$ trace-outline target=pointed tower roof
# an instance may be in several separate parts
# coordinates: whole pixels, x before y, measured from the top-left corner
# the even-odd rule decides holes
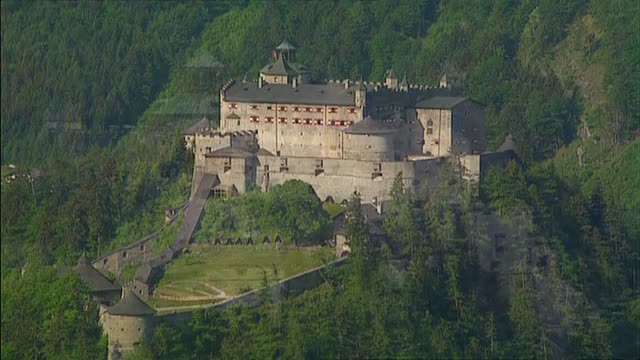
[[[406,73],[405,73],[402,80],[400,84],[401,87],[408,87],[408,81],[407,83]]]
[[[393,67],[394,66],[392,66],[387,75],[387,78],[392,79],[398,79],[398,77]]]
[[[124,295],[120,301],[116,304],[108,309],[107,312],[112,315],[135,316],[140,316],[151,315],[155,314],[155,310],[133,293],[130,289],[126,289]]]
[[[297,48],[285,39],[276,49],[277,50],[286,50],[284,51],[290,50],[294,50]]]
[[[297,73],[288,63],[282,56],[280,53],[276,62],[268,65],[263,68],[260,72],[265,75],[297,75]]]
[[[365,134],[372,135],[393,133],[394,129],[387,127],[380,121],[374,120],[371,116],[367,116],[366,118],[352,125],[343,131],[346,133],[351,134]]]
[[[94,268],[88,260],[85,253],[83,253],[74,269],[78,274],[84,283],[94,292],[118,290],[121,288],[120,285],[111,281],[104,275],[101,272]]]

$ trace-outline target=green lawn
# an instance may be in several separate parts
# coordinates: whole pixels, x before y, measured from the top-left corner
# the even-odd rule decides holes
[[[202,297],[211,297],[211,302],[223,300],[228,297],[261,287],[263,280],[263,269],[271,282],[274,278],[274,266],[277,270],[277,279],[283,279],[323,264],[323,259],[332,260],[333,253],[330,249],[317,247],[296,249],[295,247],[277,249],[273,243],[266,245],[242,246],[194,245],[190,248],[190,253],[181,256],[168,265],[163,277],[154,291],[151,303],[157,302],[162,303],[172,298],[171,304],[176,304],[175,298],[183,295],[185,304],[199,302]]]

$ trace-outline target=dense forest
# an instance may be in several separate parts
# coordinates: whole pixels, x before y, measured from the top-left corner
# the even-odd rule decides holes
[[[630,0],[511,1],[409,0],[296,2],[282,1],[153,2],[39,2],[5,1],[1,2],[1,147],[3,176],[10,171],[29,176],[2,186],[1,212],[2,300],[2,358],[97,358],[106,354],[106,345],[78,279],[52,269],[74,263],[83,250],[92,256],[150,233],[162,224],[164,210],[187,200],[192,163],[178,132],[205,115],[216,121],[218,87],[231,77],[252,76],[268,61],[272,48],[286,38],[299,47],[298,60],[309,65],[317,79],[341,78],[380,80],[391,65],[411,82],[435,84],[445,72],[456,91],[486,104],[489,148],[496,148],[508,134],[513,134],[522,164],[488,174],[475,194],[450,177],[438,191],[415,195],[395,186],[392,215],[384,226],[403,245],[401,257],[411,258],[407,272],[396,272],[398,258],[385,247],[368,241],[359,213],[359,199],[350,202],[348,232],[354,251],[348,265],[332,274],[327,285],[299,297],[249,310],[199,314],[185,331],[161,327],[135,358],[271,357],[544,357],[637,358],[639,353],[640,171],[640,3]],[[523,216],[522,241],[534,242],[533,254],[514,253],[510,261],[493,270],[478,263],[484,241],[472,230],[482,225],[471,215],[479,211],[495,213],[510,223]],[[237,201],[235,217],[242,218],[251,209],[273,206],[271,195],[257,193]],[[321,224],[312,224],[304,231],[315,232]],[[221,224],[210,223],[203,236]],[[280,210],[296,211],[296,203]]]

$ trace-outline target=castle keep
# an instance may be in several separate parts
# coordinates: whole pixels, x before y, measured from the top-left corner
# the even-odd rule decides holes
[[[273,185],[282,183],[289,179],[299,179],[312,185],[322,200],[329,196],[340,202],[357,191],[365,201],[388,199],[389,189],[397,173],[402,172],[405,186],[415,188],[434,175],[445,159],[455,157],[466,169],[467,178],[476,181],[481,171],[481,155],[485,149],[485,118],[483,105],[469,98],[453,96],[444,76],[437,87],[409,84],[405,76],[401,81],[393,68],[388,71],[384,84],[350,80],[314,82],[310,72],[305,66],[295,62],[295,47],[285,41],[277,47],[277,60],[263,68],[255,82],[248,79],[227,82],[220,90],[220,128],[210,128],[206,118],[185,132],[188,147],[195,152],[194,184],[204,173],[218,176],[213,189],[214,195],[223,196],[259,187],[266,191]]]

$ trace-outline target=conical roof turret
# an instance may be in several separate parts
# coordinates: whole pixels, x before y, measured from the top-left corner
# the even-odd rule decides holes
[[[133,316],[142,316],[151,315],[155,314],[155,310],[147,304],[136,295],[129,289],[126,289],[124,295],[118,303],[108,309],[107,311],[110,315]]]

